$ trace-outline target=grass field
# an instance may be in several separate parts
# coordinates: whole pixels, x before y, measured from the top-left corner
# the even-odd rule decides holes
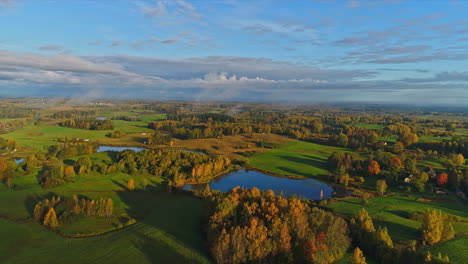
[[[250,165],[255,168],[270,172],[293,176],[298,176],[315,177],[321,175],[325,175],[328,173],[327,166],[327,159],[330,154],[336,151],[349,151],[349,150],[337,147],[317,144],[294,140],[292,141],[272,150],[250,158]]]

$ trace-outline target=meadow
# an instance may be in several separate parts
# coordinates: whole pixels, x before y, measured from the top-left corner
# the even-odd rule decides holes
[[[342,148],[306,142],[293,140],[277,148],[253,157],[249,158],[250,166],[269,172],[290,176],[307,177],[316,177],[326,175],[328,174],[327,163],[328,156],[337,151],[351,151],[346,149]]]

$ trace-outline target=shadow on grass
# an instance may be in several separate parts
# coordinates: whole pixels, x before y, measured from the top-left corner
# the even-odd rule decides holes
[[[145,255],[146,259],[151,263],[201,263],[193,259],[195,258],[188,258],[180,254],[173,248],[167,244],[161,243],[162,241],[145,234],[139,232],[134,234],[138,237],[138,241],[134,241],[132,242],[135,247],[136,248]],[[179,260],[174,259],[174,255],[180,256]]]
[[[373,221],[375,226],[387,227],[388,230],[393,240],[414,240],[418,239],[420,235],[418,230],[401,224],[380,220],[374,218]]]
[[[413,200],[397,198],[393,199],[398,200],[408,204],[408,203],[413,204],[417,208],[424,209],[424,207],[431,207],[431,209],[438,209],[442,211],[456,216],[463,217],[468,217],[468,216],[466,208],[460,208],[463,206],[456,206],[456,207],[450,204],[434,202],[420,202]]]
[[[135,190],[133,191],[119,191],[117,193],[121,201],[127,205],[127,214],[133,218],[137,219],[138,225],[130,229],[138,239],[133,242],[134,246],[152,263],[200,263],[204,260],[208,260],[209,256],[204,236],[201,231],[203,216],[203,211],[202,202],[198,199],[179,194],[171,194],[152,191]]]
[[[308,155],[301,155],[306,158],[304,158],[291,156],[278,155],[280,156],[277,156],[285,160],[289,161],[306,165],[308,165],[322,169],[326,169],[327,164],[326,163],[324,160],[319,158],[307,156]]]

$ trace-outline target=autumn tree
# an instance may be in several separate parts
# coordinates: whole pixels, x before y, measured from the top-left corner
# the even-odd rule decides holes
[[[448,174],[444,172],[440,174],[439,174],[437,178],[437,184],[440,186],[445,186],[448,182]]]
[[[66,166],[64,170],[64,179],[67,181],[73,181],[75,177],[75,170],[73,166]]]
[[[376,234],[376,239],[381,243],[390,248],[393,248],[393,242],[389,234],[388,233],[387,227],[378,227]]]
[[[441,241],[452,239],[454,236],[453,226],[447,218],[447,216],[443,214],[441,210],[428,210],[423,214],[421,232],[423,241],[431,245]]]
[[[376,190],[382,195],[383,195],[387,188],[387,185],[385,180],[383,179],[381,179],[376,181]]]
[[[128,190],[133,191],[135,187],[134,179],[132,178],[128,181],[127,186]]]
[[[370,160],[369,163],[367,171],[369,175],[378,175],[380,172],[381,171],[380,166],[378,162],[374,160]]]
[[[50,207],[48,211],[44,217],[43,225],[51,228],[55,228],[59,225],[55,211],[53,207]]]
[[[363,253],[359,247],[356,247],[354,251],[353,250],[353,255],[350,256],[350,260],[349,263],[352,264],[367,264],[366,259]]]

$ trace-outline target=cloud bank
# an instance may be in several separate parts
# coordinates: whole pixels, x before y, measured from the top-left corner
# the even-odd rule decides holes
[[[438,103],[449,103],[455,94],[461,104],[468,101],[465,91],[468,87],[465,83],[468,79],[468,72],[444,72],[436,74],[430,78],[411,78],[389,81],[375,80],[376,72],[359,70],[323,69],[286,62],[260,58],[215,56],[180,59],[170,59],[129,56],[98,56],[84,57],[65,55],[47,55],[31,53],[25,54],[0,51],[0,95],[15,96],[27,95],[32,89],[36,91],[35,95],[49,95],[48,91],[55,91],[57,95],[91,94],[96,97],[117,97],[198,100],[216,100],[275,101],[312,103],[319,102],[360,101],[387,102],[424,102],[429,97],[438,98]]]

